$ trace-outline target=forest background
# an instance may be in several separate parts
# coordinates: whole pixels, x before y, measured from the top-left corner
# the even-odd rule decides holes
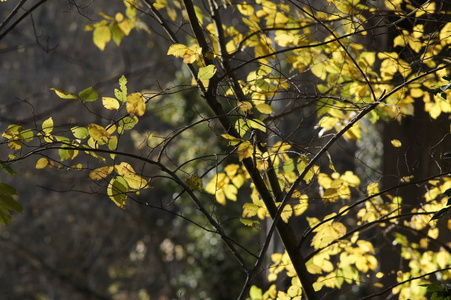
[[[94,1],[1,1],[0,46],[0,129],[3,138],[0,147],[0,246],[1,294],[4,299],[280,299],[449,299],[451,254],[448,214],[451,204],[450,152],[451,26],[449,1],[348,0],[334,1],[222,1],[216,0],[194,1]]]

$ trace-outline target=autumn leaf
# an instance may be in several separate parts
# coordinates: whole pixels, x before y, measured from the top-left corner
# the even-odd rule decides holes
[[[49,163],[48,159],[46,158],[40,158],[37,162],[35,166],[36,169],[44,169]]]
[[[105,108],[109,110],[115,110],[119,109],[120,105],[118,101],[114,98],[110,97],[102,97],[102,103]]]
[[[114,170],[113,166],[106,166],[104,167],[98,168],[90,172],[89,177],[93,180],[97,181],[105,178]]]
[[[90,135],[94,140],[103,143],[101,144],[105,144],[110,136],[105,128],[99,125],[95,124],[89,124],[88,127],[88,131]]]
[[[126,106],[127,104],[127,112],[131,114],[134,114],[138,116],[143,116],[146,110],[146,105],[144,101],[144,99],[141,93],[133,93],[128,96]]]
[[[213,65],[208,65],[208,66],[200,68],[198,74],[198,79],[203,80],[207,80],[213,77],[217,71],[215,66]]]
[[[78,96],[64,91],[63,90],[59,90],[54,88],[49,89],[52,90],[53,90],[57,96],[63,99],[78,99]]]
[[[244,159],[252,156],[253,152],[253,145],[248,141],[246,141],[239,145],[237,151],[240,161]]]

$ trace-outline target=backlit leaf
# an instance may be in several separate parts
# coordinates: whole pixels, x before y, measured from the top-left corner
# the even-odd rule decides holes
[[[246,122],[249,127],[255,129],[259,130],[263,132],[266,132],[266,128],[265,124],[261,121],[257,119],[248,119]]]
[[[42,169],[46,167],[49,163],[49,162],[47,158],[40,158],[37,162],[35,168],[38,169]]]
[[[109,110],[115,110],[119,109],[120,105],[118,101],[114,98],[110,97],[102,97],[102,103],[105,108]]]
[[[110,136],[107,131],[106,129],[99,125],[95,124],[89,124],[88,127],[88,131],[90,135],[94,140],[103,143],[101,144],[105,144]]]
[[[256,109],[261,113],[266,114],[271,114],[273,111],[272,107],[270,105],[263,103],[261,104],[256,105]]]
[[[127,112],[131,114],[135,114],[139,116],[145,115],[144,114],[146,110],[146,105],[144,101],[144,99],[141,93],[132,93],[134,94],[130,94],[127,98]]]
[[[93,87],[90,87],[84,90],[79,93],[79,97],[84,101],[90,102],[95,101],[97,100],[99,96],[98,94]]]
[[[85,139],[89,136],[89,132],[88,131],[85,127],[76,126],[71,128],[72,134],[73,134],[75,138],[80,139]]]
[[[253,145],[248,141],[246,141],[239,145],[237,152],[240,160],[244,159],[245,158],[251,157],[253,153]]]
[[[111,179],[107,189],[107,193],[109,197],[117,206],[121,208],[125,208],[125,207],[127,196],[128,187],[126,182],[122,177],[118,176],[118,177]]]
[[[207,80],[213,77],[217,70],[215,66],[213,65],[208,65],[208,66],[200,68],[198,74],[198,79],[203,80]]]
[[[402,144],[399,140],[395,139],[393,139],[392,141],[391,139],[391,143],[394,147],[398,148],[402,146]]]
[[[59,97],[63,99],[78,99],[78,96],[64,91],[53,88],[49,89],[52,90],[56,93],[56,95]]]
[[[51,117],[47,119],[42,123],[42,129],[46,134],[50,134],[53,130],[54,122],[52,117]]]
[[[106,45],[111,39],[111,32],[107,25],[105,24],[101,24],[103,25],[96,26],[93,33],[93,41],[96,46],[102,51],[103,51]]]
[[[113,166],[107,166],[99,168],[98,168],[90,172],[89,176],[91,179],[96,181],[99,180],[103,179],[109,176],[112,172],[114,168]]]
[[[114,166],[115,172],[116,172],[120,175],[124,175],[135,174],[135,172],[131,165],[125,162],[123,162],[119,164]]]

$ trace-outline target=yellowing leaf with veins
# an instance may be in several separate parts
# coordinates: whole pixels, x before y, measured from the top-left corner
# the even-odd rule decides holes
[[[127,199],[127,195],[128,189],[127,182],[121,177],[116,177],[111,180],[107,188],[107,193],[109,197],[115,204],[121,208],[125,208],[125,200]]]
[[[207,80],[211,78],[215,75],[217,69],[216,68],[214,65],[208,65],[208,66],[200,68],[198,74],[198,79],[203,80]]]
[[[147,181],[143,178],[140,176],[136,174],[127,174],[123,175],[123,177],[126,181],[129,187],[129,188],[137,190],[148,188]]]
[[[144,115],[144,114],[146,110],[146,105],[144,101],[144,99],[141,93],[132,93],[134,94],[130,94],[127,98],[127,112],[131,114],[134,114],[140,116]]]
[[[110,136],[106,130],[106,129],[99,125],[95,124],[89,124],[88,127],[88,131],[90,135],[94,140],[99,142],[106,143],[108,139]]]
[[[109,110],[115,110],[119,109],[120,105],[118,101],[114,98],[110,97],[102,97],[102,103],[105,108]]]
[[[110,175],[114,168],[111,166],[106,166],[104,167],[98,168],[90,172],[89,176],[92,180],[96,180],[95,181],[103,179]]]
[[[115,171],[120,175],[123,175],[136,174],[134,170],[131,165],[125,162],[123,162],[119,164],[114,166]]]

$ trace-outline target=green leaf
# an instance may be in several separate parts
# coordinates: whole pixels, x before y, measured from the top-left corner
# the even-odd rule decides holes
[[[129,130],[133,128],[137,123],[138,118],[125,117],[118,122],[118,133],[121,134],[126,130]]]
[[[259,230],[261,229],[261,225],[259,221],[257,220],[252,220],[241,218],[240,217],[240,222],[245,225],[251,227],[256,228],[254,229]]]
[[[122,30],[120,29],[116,23],[111,23],[110,27],[109,27],[111,34],[113,40],[116,45],[119,46],[124,36],[125,36]]]
[[[11,221],[11,216],[8,210],[0,206],[0,225],[9,225]]]
[[[93,87],[90,87],[84,90],[79,93],[79,97],[84,101],[90,102],[95,101],[97,100],[99,96],[97,92],[95,91]]]
[[[127,195],[128,187],[126,182],[123,177],[119,176],[117,177],[112,179],[109,184],[107,189],[107,193],[109,197],[115,204],[121,208],[125,208],[125,200],[127,199]]]
[[[6,194],[9,195],[13,195],[17,194],[15,188],[5,183],[0,182],[0,193]]]
[[[198,79],[203,80],[207,80],[213,77],[215,74],[217,70],[215,66],[213,65],[208,65],[208,66],[200,68],[198,74]]]
[[[12,168],[7,165],[3,163],[0,163],[0,169],[6,170],[4,171],[11,175],[17,175],[17,171],[16,173]]]
[[[88,131],[85,127],[76,126],[71,128],[72,134],[73,134],[75,138],[80,139],[85,139],[89,136],[89,132]]]
[[[123,75],[122,75],[119,80],[119,82],[120,88],[122,92],[122,96],[121,98],[117,97],[117,99],[123,102],[125,102],[127,97],[127,93],[128,94],[126,83],[127,85],[127,80],[125,76]]]
[[[451,207],[446,207],[440,210],[441,211],[436,212],[430,220],[431,221],[433,220],[442,218],[443,216],[449,212],[449,209],[451,209]]]
[[[442,159],[451,159],[451,151],[447,151],[449,152],[446,152],[443,154]]]
[[[79,152],[72,149],[68,148],[69,149],[59,149],[58,151],[62,162],[63,161],[68,159],[72,159],[76,157],[78,153]]]
[[[186,180],[186,182],[189,188],[195,190],[201,190],[203,185],[202,179],[199,177],[194,175],[192,176]]]
[[[0,194],[0,207],[3,207],[7,209],[15,211],[21,213],[23,212],[23,208],[22,205],[13,198],[11,196],[4,194]]]
[[[427,288],[427,292],[433,292],[440,291],[441,289],[441,288],[440,284],[434,283],[432,283],[428,285]]]

